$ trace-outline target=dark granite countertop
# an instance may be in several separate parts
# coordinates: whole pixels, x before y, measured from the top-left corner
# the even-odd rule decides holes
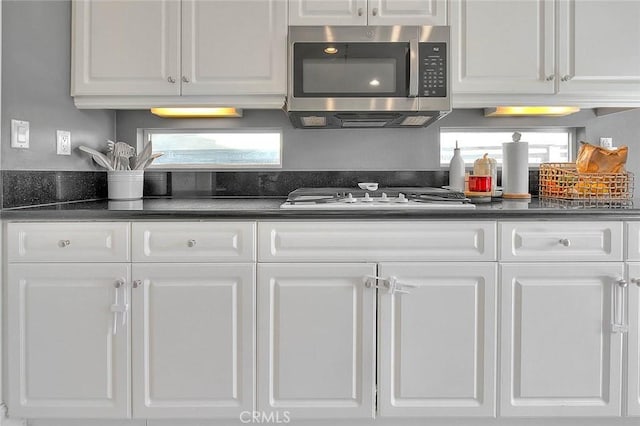
[[[409,211],[351,210],[294,211],[279,209],[284,198],[270,198],[147,198],[135,201],[116,201],[98,200],[62,203],[2,210],[1,217],[5,220],[123,220],[146,219],[168,220],[177,219],[195,220],[206,219],[330,219],[363,220],[389,219],[408,220],[452,219],[457,220],[526,219],[556,219],[561,220],[588,219],[599,220],[616,219],[640,220],[640,199],[626,206],[587,206],[571,205],[557,201],[533,199],[529,202],[513,201],[506,201],[478,204],[476,210],[413,210]]]

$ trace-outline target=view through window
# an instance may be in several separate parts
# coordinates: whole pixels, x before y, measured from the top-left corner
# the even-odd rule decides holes
[[[498,165],[502,165],[502,143],[511,142],[513,133],[517,131],[522,134],[521,141],[529,143],[529,166],[536,166],[543,162],[566,162],[570,161],[575,133],[573,129],[526,130],[522,131],[518,130],[469,129],[441,129],[440,136],[440,166],[448,166],[453,155],[453,150],[457,142],[466,165],[473,165],[474,161],[488,152],[490,158],[496,159]]]
[[[192,131],[164,129],[157,130],[147,129],[143,136],[145,141],[152,141],[153,153],[161,152],[165,154],[155,160],[151,168],[279,168],[282,164],[282,131],[273,129],[211,130]]]

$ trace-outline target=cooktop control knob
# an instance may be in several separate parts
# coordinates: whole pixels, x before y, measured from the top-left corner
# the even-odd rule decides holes
[[[369,193],[365,193],[364,196],[365,197],[360,200],[363,202],[373,202],[373,198],[370,197]]]
[[[345,198],[345,202],[349,203],[353,203],[357,202],[357,199],[354,198],[352,194],[353,193],[348,193],[347,197]]]
[[[403,203],[407,203],[408,201],[408,200],[403,193],[399,193],[398,195],[397,202]]]

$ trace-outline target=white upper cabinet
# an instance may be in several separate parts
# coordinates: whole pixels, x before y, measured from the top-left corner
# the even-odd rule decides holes
[[[322,0],[289,0],[289,25],[447,25],[447,0],[334,0],[330,1]]]
[[[564,0],[559,3],[559,64],[560,92],[565,94],[621,98],[628,98],[637,102],[640,98],[640,1],[618,0]]]
[[[141,108],[172,105],[218,105],[244,107],[281,108],[286,90],[286,60],[287,2],[279,0],[147,0],[143,1],[97,0],[77,0],[73,2],[72,71],[72,95],[77,106],[88,108]]]
[[[489,1],[467,0],[451,0],[451,11],[452,67],[452,89],[454,94],[525,93],[554,94],[554,4],[552,0],[527,0],[515,1],[493,0]]]
[[[282,0],[228,0],[224,1],[182,0],[182,95],[214,94],[219,95],[258,94],[284,94],[286,90],[286,2]]]
[[[585,107],[610,106],[640,106],[640,2],[623,0],[526,0],[514,1],[492,0],[450,0],[452,40],[452,77],[453,107],[466,108],[506,105],[573,105]]]
[[[103,1],[77,0],[73,2],[72,71],[72,95],[180,95],[179,77],[180,69],[180,2],[173,0],[125,1]]]

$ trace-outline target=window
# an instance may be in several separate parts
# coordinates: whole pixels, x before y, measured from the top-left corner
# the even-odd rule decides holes
[[[502,165],[502,143],[512,141],[512,134],[516,131],[522,133],[521,141],[529,143],[529,166],[536,166],[543,162],[566,162],[570,161],[575,133],[573,129],[563,128],[565,129],[538,129],[525,131],[500,129],[441,129],[440,136],[440,166],[448,166],[453,154],[453,150],[457,141],[460,148],[462,157],[467,165],[473,165],[474,161],[486,153],[497,161],[498,165]]]
[[[244,169],[249,168],[280,168],[282,164],[282,131],[277,129],[207,130],[162,129],[148,129],[143,132],[144,141],[152,141],[152,147],[153,153],[165,153],[154,161],[150,168],[205,168],[209,169],[226,168]]]

